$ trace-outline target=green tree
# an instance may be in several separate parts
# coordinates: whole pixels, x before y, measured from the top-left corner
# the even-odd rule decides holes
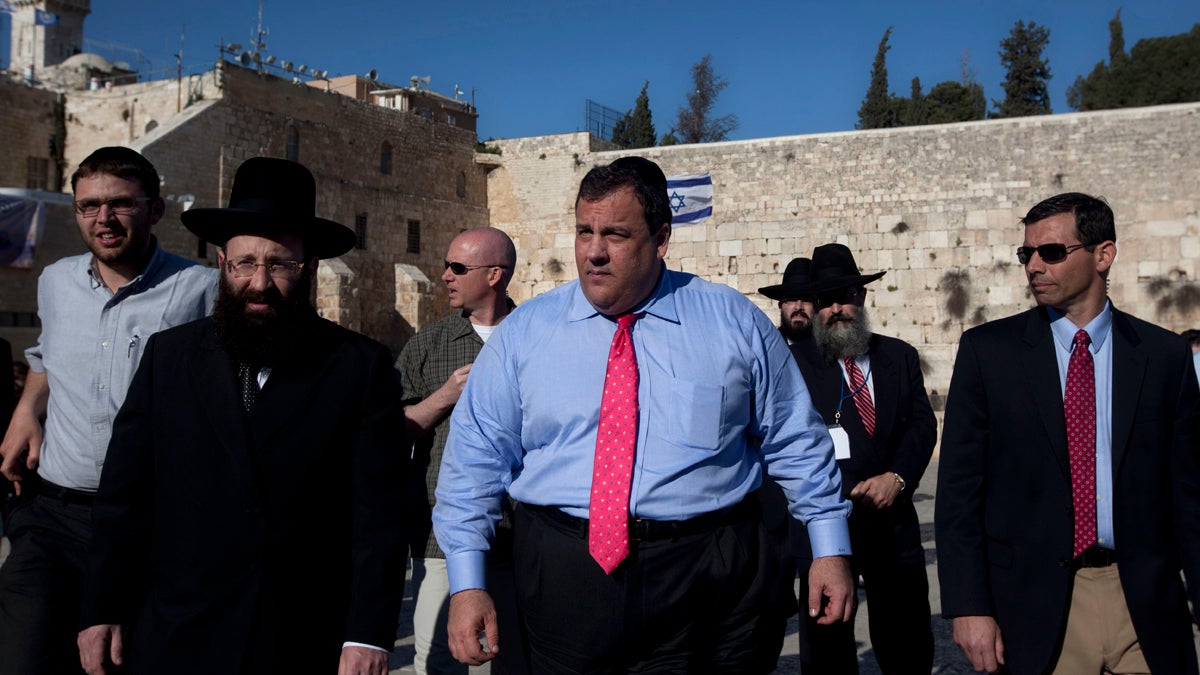
[[[890,48],[888,41],[893,27],[888,27],[880,41],[872,67],[869,88],[858,112],[857,129],[874,129],[895,126],[895,107],[888,90],[888,78],[886,64],[886,53]]]
[[[718,117],[713,117],[713,110],[720,93],[728,86],[728,82],[715,74],[711,64],[711,55],[706,55],[691,67],[693,89],[687,96],[687,105],[679,109],[676,124],[669,134],[672,139],[684,144],[724,141],[738,126],[737,116],[731,114]]]
[[[613,129],[613,142],[625,148],[642,148],[655,146],[657,141],[656,133],[652,120],[652,114],[649,106],[648,93],[648,81],[646,81],[635,103],[635,107],[626,113],[622,119],[617,121]]]
[[[1200,24],[1194,25],[1190,32],[1164,37],[1140,39],[1127,56],[1124,51],[1123,30],[1118,13],[1110,23],[1109,63],[1099,62],[1087,77],[1078,77],[1067,91],[1068,105],[1074,110],[1095,110],[1194,101],[1200,100]]]
[[[981,85],[973,82],[968,84],[952,81],[946,81],[936,84],[925,97],[928,110],[926,123],[935,124],[980,120],[985,119],[987,103]]]
[[[1006,78],[1002,85],[1006,95],[1003,101],[993,101],[995,108],[992,113],[992,118],[1003,118],[1045,114],[1051,114],[1051,109],[1047,82],[1051,77],[1048,61],[1041,56],[1049,41],[1049,29],[1031,21],[1028,25],[1019,20],[1012,29],[1009,36],[1001,41],[1000,59],[1007,72]]]
[[[919,77],[914,77],[911,83],[911,94],[905,115],[901,118],[905,126],[916,126],[923,125],[928,123],[929,112],[928,103],[922,92],[922,88]]]

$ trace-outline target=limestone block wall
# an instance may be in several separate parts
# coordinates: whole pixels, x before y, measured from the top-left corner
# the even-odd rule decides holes
[[[714,215],[706,224],[674,228],[667,259],[668,265],[741,290],[775,320],[778,310],[756,288],[778,282],[788,261],[826,242],[841,242],[852,248],[863,271],[887,270],[887,275],[870,286],[867,305],[877,332],[898,337],[918,346],[925,364],[927,388],[943,396],[947,388],[958,337],[965,328],[1033,306],[1014,252],[1024,233],[1018,219],[1037,201],[1060,192],[1077,191],[1106,196],[1116,213],[1119,256],[1110,278],[1110,294],[1116,306],[1177,331],[1200,323],[1200,103],[863,132],[847,132],[639,150],[670,174],[711,172],[714,184]],[[576,277],[573,255],[573,200],[579,181],[589,169],[630,152],[587,152],[581,134],[497,141],[503,162],[488,177],[492,224],[507,230],[518,242],[520,258],[512,293],[519,302]]]
[[[56,153],[61,153],[58,128],[59,122],[59,95],[53,92],[34,88],[7,78],[0,78],[0,110],[5,111],[0,116],[0,147],[4,148],[0,155],[0,186],[26,189],[28,185],[28,173],[29,157],[44,159],[47,164],[44,189],[54,191],[58,189],[58,170]]]

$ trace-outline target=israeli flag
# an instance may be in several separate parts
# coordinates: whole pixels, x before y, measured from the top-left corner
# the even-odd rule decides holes
[[[712,215],[713,192],[711,174],[700,174],[673,176],[667,176],[667,189],[670,206],[673,212],[672,220],[674,225],[688,225],[702,223]]]
[[[59,21],[59,14],[54,13],[38,9],[35,9],[35,25],[40,26],[47,26],[58,25]]]
[[[15,7],[11,4],[10,0],[0,0],[0,13],[15,14]]]

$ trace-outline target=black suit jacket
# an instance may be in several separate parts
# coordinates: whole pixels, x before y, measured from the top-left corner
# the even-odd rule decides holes
[[[847,497],[858,482],[887,472],[895,472],[904,478],[907,488],[888,509],[877,511],[856,505],[850,520],[852,536],[866,527],[877,534],[877,528],[908,526],[898,540],[919,548],[920,540],[917,517],[911,498],[929,463],[936,440],[936,420],[926,393],[917,351],[905,341],[873,334],[868,345],[876,413],[876,434],[868,437],[852,397],[842,401],[840,423],[850,439],[851,458],[837,461],[841,474],[843,495]],[[840,398],[851,394],[848,384],[843,386],[844,376],[838,363],[827,360],[819,352],[813,338],[796,342],[791,347],[816,408],[828,426],[834,424]],[[792,550],[795,555],[806,558],[811,554],[805,527],[793,521],[791,530]]]
[[[901,340],[881,335],[872,335],[868,348],[874,392],[873,402],[876,410],[876,427],[874,436],[867,436],[852,397],[842,402],[840,423],[850,437],[851,459],[838,461],[845,495],[860,481],[887,472],[895,472],[904,478],[907,488],[900,498],[910,499],[926,469],[936,443],[936,420],[927,396],[916,349]],[[851,393],[838,363],[829,361],[820,355],[813,339],[795,343],[792,348],[816,408],[828,426],[834,424],[840,398]]]
[[[968,330],[961,339],[949,392],[941,449],[935,521],[943,613],[947,616],[994,615],[1000,627],[1012,673],[1040,673],[1051,664],[1065,625],[1073,574],[1069,566],[1073,536],[1071,482],[1061,387],[1048,314],[1040,308]],[[1112,398],[1113,523],[1119,574],[1132,620],[1150,669],[1156,673],[1197,673],[1197,664],[1181,570],[1187,575],[1192,601],[1200,602],[1200,456],[1197,445],[1198,391],[1190,350],[1179,336],[1113,309]]]
[[[320,319],[313,324],[304,358],[274,368],[251,415],[242,412],[234,363],[218,341],[212,320],[206,318],[152,336],[115,425],[93,513],[95,528],[82,625],[135,622],[129,655],[135,673],[335,672],[343,640],[392,649],[405,573],[402,489],[407,458],[398,381],[388,351],[379,343]]]

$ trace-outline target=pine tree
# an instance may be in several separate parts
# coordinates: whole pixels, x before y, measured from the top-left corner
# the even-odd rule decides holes
[[[895,126],[894,111],[888,90],[888,78],[886,64],[886,53],[890,48],[888,41],[893,27],[888,27],[879,43],[876,55],[872,66],[870,84],[866,95],[858,112],[859,118],[856,129],[874,129]]]
[[[1018,20],[1007,38],[1001,41],[1000,58],[1008,73],[1002,85],[1006,95],[1003,101],[993,101],[995,108],[991,116],[995,118],[1017,117],[1052,113],[1047,82],[1051,77],[1048,61],[1041,56],[1049,41],[1049,29],[1031,21],[1028,25]]]
[[[738,126],[737,116],[731,114],[719,117],[712,117],[712,112],[719,94],[728,86],[728,82],[714,73],[711,63],[711,55],[705,55],[701,60],[692,66],[692,91],[687,96],[687,105],[679,109],[675,126],[671,131],[670,138],[680,143],[698,143],[724,141]],[[667,144],[664,136],[663,145]]]
[[[624,117],[614,125],[613,141],[625,148],[642,148],[655,146],[657,141],[656,131],[653,125],[648,96],[648,81],[646,81],[635,103],[635,107],[626,113]]]
[[[911,83],[911,95],[906,114],[903,120],[904,125],[909,126],[917,126],[927,124],[929,115],[928,104],[923,94],[919,77],[914,77]]]

